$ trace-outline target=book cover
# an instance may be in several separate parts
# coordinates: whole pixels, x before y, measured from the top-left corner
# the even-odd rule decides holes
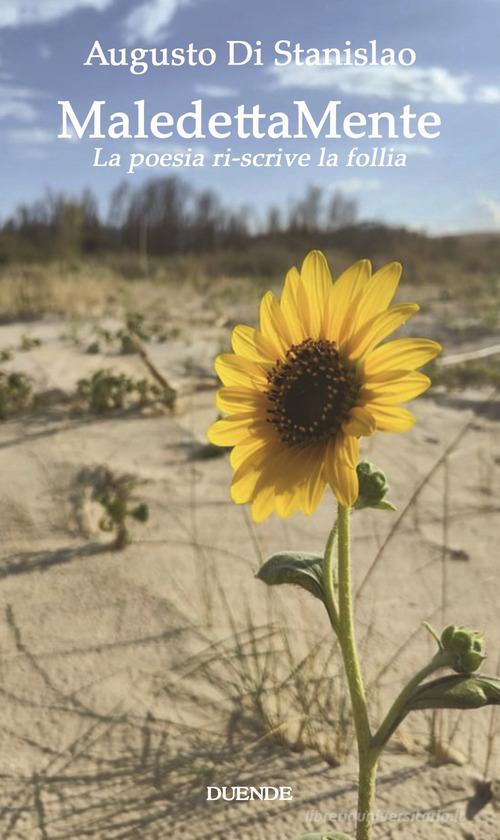
[[[0,9],[0,417],[2,550],[0,562],[1,694],[0,835],[4,840],[418,840],[494,840],[498,837],[500,660],[498,555],[500,468],[500,243],[498,3],[494,0],[308,1],[287,0],[1,0]]]

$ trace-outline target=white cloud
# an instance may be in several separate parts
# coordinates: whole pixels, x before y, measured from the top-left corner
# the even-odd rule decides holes
[[[132,10],[124,20],[124,32],[127,43],[132,44],[141,40],[151,42],[160,36],[164,36],[168,27],[178,10],[189,5],[193,0],[148,0]]]
[[[486,195],[480,195],[477,202],[480,209],[483,211],[489,222],[491,222],[496,226],[500,227],[500,201]]]
[[[55,134],[45,129],[38,127],[32,127],[30,128],[25,128],[13,129],[6,134],[9,140],[17,144],[36,145],[36,146],[52,142],[55,138]]]
[[[485,85],[478,88],[475,94],[475,101],[485,104],[500,104],[500,85]]]
[[[35,120],[37,116],[37,112],[32,102],[36,97],[36,93],[28,88],[21,87],[11,83],[8,76],[4,75],[0,80],[0,120],[7,118],[17,120],[21,122],[31,122]]]
[[[208,97],[216,98],[233,97],[238,95],[238,91],[235,89],[227,86],[207,84],[201,84],[196,87],[197,92]]]
[[[406,143],[398,143],[393,145],[392,147],[396,153],[403,153],[409,155],[431,157],[434,153],[430,145],[426,145],[412,142]]]
[[[319,88],[328,88],[339,91],[344,94],[357,94],[361,96],[385,99],[406,99],[410,101],[440,103],[462,104],[467,101],[467,86],[470,79],[468,75],[453,75],[447,69],[440,67],[421,68],[417,67],[393,67],[371,66],[366,67],[348,66],[318,66],[293,65],[289,66],[275,66],[270,71],[274,77],[278,87]]]
[[[375,191],[381,189],[381,184],[379,180],[375,179],[351,178],[352,179],[339,180],[332,184],[331,187],[334,191],[340,191],[341,193],[348,194],[371,191]]]
[[[68,15],[80,8],[88,8],[101,11],[109,7],[114,0],[3,0],[0,4],[0,27],[17,27],[30,24],[48,23]]]

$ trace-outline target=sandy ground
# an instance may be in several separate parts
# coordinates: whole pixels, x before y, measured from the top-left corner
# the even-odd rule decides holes
[[[5,367],[30,372],[39,390],[59,389],[52,403],[18,419],[0,423],[2,547],[0,578],[2,749],[0,757],[0,834],[3,840],[210,838],[290,840],[304,830],[322,830],[355,806],[353,749],[348,734],[338,752],[323,722],[314,722],[314,734],[298,740],[292,700],[288,720],[265,698],[280,724],[277,738],[266,737],[251,697],[259,678],[254,658],[242,675],[235,639],[254,637],[270,626],[301,650],[329,643],[328,624],[313,598],[297,590],[267,590],[253,576],[263,558],[282,548],[322,549],[334,514],[332,499],[327,497],[316,516],[252,525],[245,510],[229,503],[227,457],[202,458],[205,428],[215,416],[209,362],[227,341],[228,326],[200,309],[198,325],[163,344],[148,344],[153,359],[181,388],[177,412],[124,412],[98,418],[74,407],[75,381],[104,366],[143,376],[143,366],[137,356],[89,355],[69,338],[61,320],[0,327],[0,347],[17,346],[24,334],[40,337],[42,346],[17,355]],[[369,683],[372,715],[376,720],[404,677],[430,656],[433,644],[420,622],[472,624],[486,630],[490,654],[486,669],[495,674],[500,651],[498,554],[500,469],[500,403],[480,393],[423,398],[416,406],[419,422],[411,434],[370,439],[363,452],[388,471],[397,514],[358,512],[353,523],[360,640]],[[498,814],[476,790],[485,768],[487,736],[491,745],[487,777],[500,775],[496,718],[488,710],[437,719],[440,763],[429,751],[430,716],[412,714],[381,765],[376,838],[444,838],[497,840]],[[150,506],[150,522],[132,525],[132,543],[121,552],[109,550],[109,535],[100,533],[82,470],[102,466],[138,477],[137,497]],[[284,784],[293,786],[294,800],[288,803],[206,803],[207,784]],[[330,662],[334,720],[343,689]],[[269,668],[282,667],[285,654],[280,646]],[[391,821],[393,814],[408,814],[408,820]],[[348,830],[350,820],[339,818],[339,827]],[[334,767],[343,748],[348,758]],[[380,556],[363,585],[377,551]]]

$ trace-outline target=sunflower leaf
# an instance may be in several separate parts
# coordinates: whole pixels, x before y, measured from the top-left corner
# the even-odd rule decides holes
[[[500,705],[500,679],[479,674],[454,674],[435,679],[431,681],[425,682],[418,686],[400,709],[392,721],[390,727],[384,732],[383,743],[386,743],[407,715],[413,711],[433,709],[443,709],[472,710],[491,705]],[[375,735],[375,740],[380,742],[380,732]]]
[[[500,705],[500,679],[478,674],[460,674],[440,678],[423,684],[414,692],[405,709],[405,713],[415,710],[439,708],[460,709],[475,709],[490,705]]]
[[[268,585],[292,584],[302,587],[320,600],[324,600],[324,596],[322,579],[323,575],[323,556],[304,552],[282,552],[271,556],[257,572],[256,577]]]

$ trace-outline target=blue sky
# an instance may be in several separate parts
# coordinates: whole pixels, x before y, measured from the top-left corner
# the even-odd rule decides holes
[[[417,140],[391,144],[407,153],[407,168],[270,170],[212,168],[177,170],[196,186],[215,188],[228,205],[251,204],[262,210],[300,195],[308,184],[319,184],[328,192],[340,189],[359,200],[362,217],[440,231],[500,229],[499,131],[500,127],[500,0],[316,0],[253,0],[252,4],[233,0],[0,0],[0,217],[5,217],[19,203],[39,197],[47,187],[75,194],[89,186],[98,196],[104,210],[109,192],[127,177],[123,170],[92,168],[94,140],[64,141],[56,139],[60,120],[57,99],[68,99],[84,114],[94,99],[106,99],[115,110],[129,109],[134,99],[145,98],[151,111],[186,112],[192,99],[202,97],[208,111],[231,110],[239,103],[260,103],[264,111],[287,110],[293,99],[306,99],[312,109],[324,107],[329,99],[342,99],[347,111],[399,111],[407,101],[418,111],[438,111],[443,121],[441,137],[433,141]],[[418,64],[405,70],[385,68],[383,78],[361,68],[332,67],[326,70],[298,67],[272,69],[273,45],[279,38],[301,43],[305,47],[343,47],[346,39],[361,47],[376,38],[380,47],[414,48]],[[153,68],[144,76],[134,76],[125,68],[83,67],[95,38],[105,47],[184,47],[191,41],[200,47],[214,47],[220,58],[214,67]],[[225,60],[227,39],[262,40],[266,67],[226,67]],[[229,144],[235,149],[274,151],[280,142],[255,140]],[[328,142],[329,149],[344,154],[353,144],[370,150],[375,140]],[[150,140],[140,150],[172,151],[179,142]],[[291,141],[294,151],[317,152],[320,141]],[[127,176],[132,184],[170,171],[153,169]],[[137,140],[103,144],[123,152],[139,149]],[[210,151],[222,151],[229,142],[210,140],[201,142]]]

